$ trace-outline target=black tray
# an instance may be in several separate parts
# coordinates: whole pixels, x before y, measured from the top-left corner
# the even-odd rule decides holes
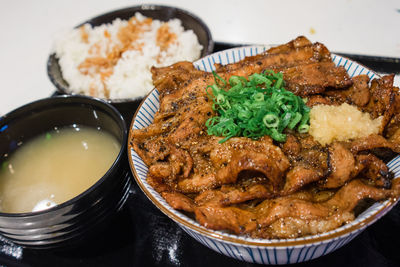
[[[122,211],[107,225],[87,240],[83,240],[79,246],[66,250],[38,250],[24,249],[0,239],[0,264],[7,266],[128,266],[208,266],[259,266],[238,261],[215,252],[202,245],[189,236],[172,221],[157,209],[134,183],[132,187],[130,196]],[[311,261],[299,264],[301,266],[400,266],[400,255],[398,251],[400,247],[400,205],[396,205],[388,214],[367,229],[347,245],[330,254]],[[397,68],[391,68],[383,58],[380,65],[378,61],[372,60],[374,65],[356,55],[344,55],[357,61],[379,72],[398,72]],[[215,51],[222,50],[233,46],[228,44],[216,43]]]

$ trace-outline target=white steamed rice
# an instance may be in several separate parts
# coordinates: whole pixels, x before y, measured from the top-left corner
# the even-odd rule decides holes
[[[117,19],[110,23],[95,27],[85,24],[82,29],[78,28],[68,32],[56,40],[54,48],[56,55],[59,59],[59,63],[61,68],[63,77],[68,83],[71,92],[111,99],[132,98],[144,97],[153,87],[151,74],[150,70],[151,66],[161,67],[170,65],[179,61],[193,61],[199,58],[202,48],[198,41],[197,37],[192,30],[185,31],[179,19],[173,19],[168,22],[170,32],[176,34],[176,41],[169,45],[166,50],[161,50],[156,43],[157,32],[163,22],[156,20],[152,20],[152,23],[147,26],[145,30],[135,42],[136,44],[142,44],[141,49],[131,49],[123,52],[117,63],[113,66],[112,74],[106,78],[102,80],[101,75],[94,70],[90,70],[89,73],[84,73],[77,67],[89,57],[93,56],[93,51],[96,50],[95,56],[106,57],[113,47],[122,44],[118,38],[118,32],[120,28],[127,25],[128,21]],[[134,17],[141,22],[147,18],[137,12]],[[82,36],[82,31],[84,29],[87,35],[87,43]],[[105,30],[109,33],[110,38],[105,38]]]

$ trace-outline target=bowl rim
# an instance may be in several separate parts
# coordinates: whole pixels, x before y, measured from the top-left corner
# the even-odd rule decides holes
[[[336,240],[345,238],[356,232],[360,232],[368,226],[384,216],[400,199],[393,198],[389,198],[383,202],[380,202],[380,207],[365,218],[352,224],[347,224],[324,233],[297,238],[287,239],[277,239],[245,238],[244,240],[242,236],[231,234],[226,235],[221,231],[209,229],[203,226],[199,226],[179,217],[168,208],[158,201],[152,193],[147,188],[139,177],[132,159],[133,148],[130,140],[128,143],[128,159],[130,168],[133,176],[140,188],[153,204],[167,216],[177,223],[197,233],[222,242],[227,242],[236,245],[243,245],[253,247],[278,248],[282,249],[287,247],[312,246],[319,244],[324,244]],[[128,140],[132,139],[132,132],[135,120],[139,112],[146,100],[158,88],[153,88],[144,98],[133,115],[129,130]],[[270,47],[270,45],[256,45],[252,46],[242,46],[220,51],[199,59],[201,61],[210,56],[220,53],[224,53],[239,49],[255,47]],[[363,68],[372,72],[377,77],[381,76],[369,68],[357,62],[346,57],[331,53],[332,59],[338,57],[345,60],[356,63]],[[185,216],[182,212],[174,210]]]
[[[75,104],[84,104],[84,106],[88,106],[90,102],[99,106],[102,106],[110,110],[117,119],[118,117],[117,124],[122,127],[122,131],[123,137],[120,143],[119,151],[114,161],[105,173],[91,186],[76,196],[68,200],[47,209],[33,212],[11,213],[5,213],[0,211],[0,217],[18,218],[38,216],[62,209],[80,200],[98,188],[107,178],[123,158],[126,151],[127,145],[128,132],[124,118],[116,108],[102,99],[80,95],[58,95],[60,96],[55,96],[43,98],[25,104],[15,109],[0,117],[0,128],[4,123],[8,123],[8,121],[12,121],[14,116],[22,116],[20,115],[27,112],[30,113],[38,109],[36,105],[44,104],[47,106],[46,102],[63,103],[68,103],[64,101],[71,101]]]
[[[177,7],[164,5],[150,4],[141,4],[143,5],[129,6],[113,10],[94,16],[87,20],[73,27],[73,28],[77,28],[83,25],[88,23],[92,25],[93,20],[113,15],[114,16],[113,20],[118,19],[118,13],[122,12],[131,11],[133,14],[142,10],[149,10],[160,11],[165,9],[170,10],[175,10],[192,18],[205,30],[208,39],[207,48],[204,53],[199,59],[206,56],[212,54],[214,47],[214,43],[211,32],[209,28],[201,18],[194,14],[186,10]],[[84,94],[71,92],[61,84],[55,78],[52,71],[53,60],[55,60],[58,66],[59,60],[56,55],[55,52],[51,52],[47,60],[46,68],[47,72],[47,75],[51,82],[56,88],[57,92],[63,94],[67,95],[88,96]],[[124,103],[137,100],[143,97],[135,97],[133,98],[117,98],[113,99],[109,98],[98,98],[108,103],[113,104]]]

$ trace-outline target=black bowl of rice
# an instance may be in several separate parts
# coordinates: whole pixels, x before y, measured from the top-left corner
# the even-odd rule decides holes
[[[150,70],[151,66],[161,67],[170,65],[179,61],[194,61],[211,53],[214,46],[210,30],[202,20],[194,15],[184,10],[174,7],[155,5],[141,5],[117,10],[95,17],[62,34],[55,40],[53,50],[48,60],[47,66],[48,76],[57,89],[57,94],[78,94],[101,98],[114,105],[123,114],[126,119],[130,118],[141,101],[153,87]]]

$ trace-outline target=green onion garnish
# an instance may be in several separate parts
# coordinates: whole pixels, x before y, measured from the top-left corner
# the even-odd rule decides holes
[[[285,128],[296,129],[300,133],[306,133],[309,129],[308,121],[310,108],[306,106],[304,100],[283,88],[284,84],[282,73],[276,73],[270,70],[267,70],[262,73],[256,73],[252,75],[247,79],[240,76],[231,76],[228,82],[218,75],[217,73],[213,72],[215,84],[209,85],[206,89],[207,94],[213,101],[213,110],[217,112],[217,116],[209,118],[206,122],[207,132],[210,135],[226,137],[218,142],[222,143],[232,137],[239,136],[248,137],[254,139],[267,135],[279,142],[284,142],[287,136],[283,132]]]

